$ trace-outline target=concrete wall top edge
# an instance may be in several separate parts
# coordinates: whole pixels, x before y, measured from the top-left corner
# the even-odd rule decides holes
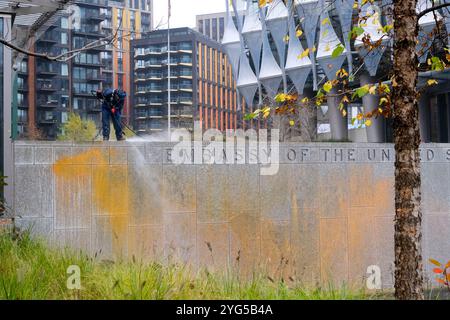
[[[178,143],[144,141],[140,142],[135,141],[131,142],[97,142],[75,143],[71,142],[47,141],[15,141],[13,146],[32,146],[41,147],[39,146],[52,147],[131,147],[151,145],[162,147],[172,147]],[[394,148],[394,144],[386,143],[339,143],[317,142],[310,143],[306,142],[300,142],[296,143],[279,143],[280,148],[287,147],[308,147],[331,148]],[[421,148],[450,148],[450,143],[428,143],[421,145]],[[211,142],[204,142],[203,145],[208,146]],[[268,143],[270,146],[270,141]]]

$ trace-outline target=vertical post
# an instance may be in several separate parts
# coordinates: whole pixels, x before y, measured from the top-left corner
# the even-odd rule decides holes
[[[168,0],[168,36],[167,34],[168,42],[168,135],[169,143],[171,140],[171,60],[171,47],[170,25],[171,11],[171,0]]]
[[[13,205],[14,166],[13,161],[12,126],[12,71],[12,50],[4,46],[2,51],[1,62],[3,77],[1,86],[3,91],[3,101],[0,102],[3,106],[3,141],[1,142],[3,145],[3,154],[1,155],[3,158],[3,174],[8,177],[7,181],[8,185],[4,190],[4,197],[7,203],[11,206]],[[10,32],[4,37],[5,30],[11,30],[11,16],[7,15],[2,15],[0,20],[2,24],[2,34],[7,42],[11,40],[11,36]]]

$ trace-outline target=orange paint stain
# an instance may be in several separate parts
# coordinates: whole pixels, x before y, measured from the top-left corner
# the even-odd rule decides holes
[[[94,148],[76,155],[62,158],[53,165],[53,170],[57,178],[58,183],[57,194],[58,202],[68,207],[72,207],[77,205],[76,201],[86,201],[80,198],[87,190],[88,185],[92,185],[92,214],[95,216],[108,216],[112,234],[112,243],[114,253],[119,254],[123,246],[121,242],[127,237],[128,220],[129,212],[129,196],[130,192],[128,184],[128,167],[125,165],[109,165],[109,155],[104,152],[99,148]],[[64,214],[64,209],[63,207],[60,214]],[[101,164],[92,166],[90,164]],[[70,192],[66,191],[70,188]]]

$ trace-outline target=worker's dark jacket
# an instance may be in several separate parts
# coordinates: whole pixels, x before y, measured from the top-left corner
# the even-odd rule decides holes
[[[104,101],[102,107],[102,115],[103,137],[109,140],[110,136],[110,119],[112,119],[116,135],[117,140],[121,139],[123,135],[123,130],[121,122],[121,117],[126,97],[126,93],[122,91],[118,90],[106,89],[103,94]]]

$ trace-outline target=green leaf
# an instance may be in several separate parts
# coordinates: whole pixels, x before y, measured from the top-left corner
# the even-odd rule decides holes
[[[339,45],[333,50],[332,54],[332,58],[336,58],[340,56],[344,51],[345,49],[343,45],[341,44]]]
[[[364,29],[363,28],[359,26],[355,26],[352,30],[349,35],[349,37],[350,41],[353,37],[354,38],[358,37],[364,33]]]
[[[360,98],[361,98],[365,96],[369,93],[370,88],[369,85],[366,85],[357,89],[356,90],[354,95],[353,96],[353,100],[356,96]]]

